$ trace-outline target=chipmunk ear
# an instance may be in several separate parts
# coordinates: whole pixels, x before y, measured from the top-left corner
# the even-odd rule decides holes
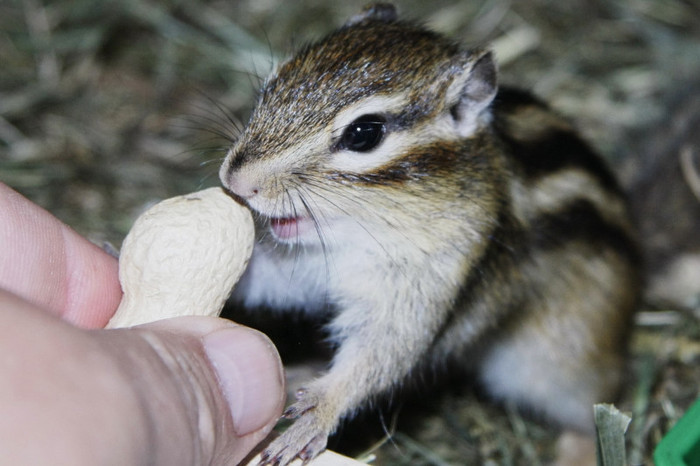
[[[391,3],[372,3],[365,6],[361,12],[353,16],[346,22],[345,26],[350,26],[367,20],[371,20],[389,22],[396,21],[398,18],[397,8]]]
[[[454,120],[457,129],[461,135],[465,137],[474,133],[479,124],[480,117],[490,105],[497,92],[497,69],[491,51],[472,51],[463,57],[462,69],[454,79],[447,93],[448,102],[451,102],[450,112]]]

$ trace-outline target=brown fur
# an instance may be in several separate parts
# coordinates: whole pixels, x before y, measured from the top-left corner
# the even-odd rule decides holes
[[[592,432],[592,403],[613,400],[619,383],[629,322],[638,298],[639,261],[625,202],[613,175],[564,120],[526,93],[504,89],[496,92],[496,70],[490,53],[481,49],[464,51],[440,36],[417,25],[396,20],[390,6],[375,7],[282,64],[265,85],[249,125],[228,156],[220,174],[225,185],[248,202],[258,217],[260,237],[249,269],[233,295],[246,305],[300,310],[324,318],[330,306],[329,339],[338,346],[331,369],[307,385],[285,415],[297,421],[265,451],[264,461],[285,464],[296,457],[311,458],[320,452],[340,421],[379,395],[393,390],[424,365],[438,366],[448,359],[476,368],[486,388],[493,396],[515,401],[568,428]],[[343,149],[341,137],[361,114],[377,115],[383,131],[379,146],[366,151]],[[274,224],[294,224],[299,230],[284,238]]]

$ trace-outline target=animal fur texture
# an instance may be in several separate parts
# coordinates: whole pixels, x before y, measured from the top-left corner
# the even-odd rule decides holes
[[[392,391],[415,373],[448,361],[475,369],[487,391],[496,398],[513,401],[569,429],[592,433],[592,404],[613,399],[619,385],[630,318],[638,300],[639,260],[623,194],[607,168],[565,121],[528,93],[499,88],[493,54],[482,48],[466,50],[422,26],[397,19],[393,6],[372,5],[339,29],[283,62],[265,83],[249,123],[228,154],[220,173],[223,184],[247,203],[257,217],[259,237],[249,268],[233,294],[245,307],[302,312],[327,320],[326,330],[336,349],[329,371],[306,385],[284,415],[297,420],[263,453],[263,462],[286,464],[296,457],[309,460],[325,448],[327,438],[343,420],[378,396]]]

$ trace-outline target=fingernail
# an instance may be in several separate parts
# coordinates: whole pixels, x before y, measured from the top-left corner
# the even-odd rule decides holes
[[[259,332],[243,327],[231,327],[216,331],[204,337],[203,346],[218,376],[220,385],[230,407],[236,435],[243,436],[258,430],[274,419],[278,417],[284,402],[284,381],[283,370],[276,350],[269,339]]]

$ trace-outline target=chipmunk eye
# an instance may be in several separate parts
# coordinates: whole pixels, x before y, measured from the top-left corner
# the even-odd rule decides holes
[[[381,141],[385,132],[385,119],[378,115],[370,114],[361,116],[346,127],[339,142],[340,148],[357,152],[367,152],[375,148]]]

